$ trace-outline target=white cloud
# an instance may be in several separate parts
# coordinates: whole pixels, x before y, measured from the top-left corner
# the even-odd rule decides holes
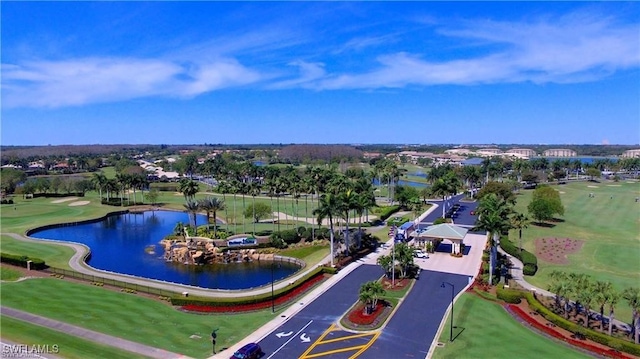
[[[231,59],[220,59],[204,63],[181,63],[165,60],[121,58],[86,58],[63,61],[34,61],[18,65],[12,64],[2,64],[3,107],[58,107],[118,101],[153,96],[188,97],[223,88],[248,84],[260,80],[260,75]]]
[[[423,86],[446,84],[469,85],[483,83],[503,83],[524,82],[545,83],[549,82],[566,83],[598,80],[618,70],[640,67],[640,45],[638,25],[618,25],[611,19],[583,13],[578,13],[555,19],[549,18],[530,23],[500,22],[468,22],[460,29],[441,29],[440,34],[471,44],[474,49],[487,48],[484,54],[471,57],[439,61],[425,61],[422,54],[399,52],[377,57],[378,68],[365,72],[355,73],[333,74],[316,82],[314,87],[320,89],[362,88],[367,89],[404,87],[412,85]]]

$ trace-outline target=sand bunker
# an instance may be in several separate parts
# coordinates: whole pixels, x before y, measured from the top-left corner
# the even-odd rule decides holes
[[[606,186],[613,187],[621,187],[621,185],[610,185],[612,184]]]
[[[79,198],[77,197],[71,197],[67,198],[64,198],[52,201],[51,203],[55,203],[54,204],[66,202],[76,200]]]
[[[540,238],[535,240],[535,244],[536,256],[541,259],[549,263],[565,265],[570,263],[569,262],[567,255],[575,253],[579,251],[583,244],[582,240],[567,238]]]
[[[78,202],[73,202],[68,205],[70,206],[79,206],[86,205],[90,203],[90,201],[76,201]]]
[[[598,186],[589,185],[586,187],[593,188],[598,188]]]

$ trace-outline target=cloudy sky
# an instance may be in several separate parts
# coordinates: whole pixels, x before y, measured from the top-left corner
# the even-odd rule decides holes
[[[640,144],[640,4],[635,2],[494,2],[19,2],[1,2],[1,143],[7,145],[146,143],[150,144],[345,143],[406,143]]]

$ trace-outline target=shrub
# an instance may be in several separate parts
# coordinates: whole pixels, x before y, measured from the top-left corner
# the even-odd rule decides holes
[[[0,262],[6,263],[27,268],[27,262],[30,261],[32,262],[31,269],[38,270],[42,270],[48,267],[46,265],[43,259],[35,258],[31,258],[27,256],[23,256],[4,253],[0,253]]]
[[[13,199],[2,199],[0,202],[0,204],[14,204],[14,203]]]
[[[446,219],[441,217],[440,217],[435,220],[434,219],[433,225],[441,224],[446,223]]]
[[[536,273],[538,268],[536,264],[528,263],[526,264],[524,264],[523,270],[523,274],[525,275],[532,276]]]
[[[501,288],[503,287],[498,287],[496,290],[497,298],[504,301],[508,303],[516,304],[520,303],[525,294],[523,291]]]
[[[379,219],[383,221],[387,219],[393,214],[399,211],[401,206],[395,205],[393,206],[380,207],[379,214]]]
[[[533,276],[537,271],[537,257],[533,254],[523,249],[522,251],[517,247],[509,240],[503,236],[500,241],[500,246],[504,251],[523,262],[524,265],[523,272],[526,275]]]

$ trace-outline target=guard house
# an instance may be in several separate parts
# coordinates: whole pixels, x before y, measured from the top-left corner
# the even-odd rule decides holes
[[[432,242],[436,240],[446,240],[451,242],[451,254],[460,253],[462,244],[464,243],[464,239],[468,231],[468,229],[445,223],[444,224],[434,225],[427,228],[426,230],[419,233],[417,238],[421,241],[427,240]]]
[[[415,228],[415,225],[413,221],[410,221],[403,224],[399,227],[396,236],[396,240],[401,234],[403,241],[405,241],[409,240],[410,235],[414,232]]]

